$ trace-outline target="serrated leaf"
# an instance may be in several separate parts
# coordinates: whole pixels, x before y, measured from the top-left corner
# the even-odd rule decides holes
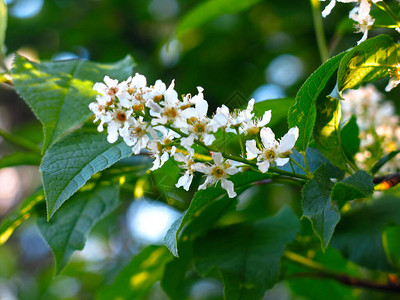
[[[208,0],[198,5],[186,14],[181,20],[177,28],[176,33],[179,39],[186,32],[191,29],[197,28],[210,21],[222,15],[227,14],[233,14],[244,10],[262,1],[260,0]]]
[[[0,246],[6,242],[13,233],[15,229],[19,227],[20,225],[31,217],[34,209],[36,205],[44,200],[44,195],[42,189],[41,191],[36,192],[24,200],[21,205],[8,216],[3,220],[0,226]]]
[[[328,158],[331,163],[343,170],[346,170],[347,166],[347,157],[342,147],[340,129],[341,115],[340,100],[328,97],[324,99],[318,99],[316,108],[318,112],[314,129],[314,136],[318,148],[324,156]]]
[[[288,117],[288,123],[290,128],[297,126],[299,129],[299,138],[297,139],[296,146],[297,150],[301,152],[305,152],[312,134],[316,118],[316,104],[318,97],[320,97],[322,92],[327,84],[335,73],[341,60],[345,53],[342,53],[330,59],[317,69],[306,81],[300,89],[295,98],[296,102],[289,110]]]
[[[131,147],[127,146],[123,141],[119,140],[113,144],[108,143],[105,135],[92,131],[80,130],[65,137],[50,148],[44,157],[41,165],[42,179],[46,197],[47,209],[47,215],[49,219],[61,205],[89,180],[91,176],[100,171],[109,167],[116,162],[123,158],[130,156],[132,153]]]
[[[97,299],[102,299],[106,300],[113,299],[129,300],[140,299],[145,299],[148,292],[155,282],[161,279],[166,263],[170,261],[173,257],[169,251],[165,246],[148,246],[132,259],[130,263],[120,272],[115,280],[112,284],[101,289],[100,290],[97,295]]]
[[[340,251],[346,258],[355,263],[370,269],[389,272],[395,271],[393,267],[388,260],[383,247],[382,238],[382,233],[385,227],[390,224],[400,225],[400,199],[392,196],[385,196],[369,205],[360,206],[342,215],[341,220],[336,229],[334,237],[332,238],[331,245]]]
[[[206,276],[213,268],[217,268],[220,272],[224,283],[224,289],[225,299],[261,299],[266,289],[270,288],[278,281],[280,269],[280,261],[286,247],[286,244],[294,240],[299,229],[300,224],[298,219],[290,208],[286,207],[272,217],[252,223],[242,223],[214,230],[210,232],[205,236],[195,241],[194,248],[194,257],[196,269],[200,272],[201,275]]]
[[[336,205],[331,200],[330,195],[333,184],[330,180],[330,177],[324,164],[322,165],[315,171],[313,178],[302,188],[302,198],[303,216],[309,219],[315,232],[321,241],[321,245],[322,249],[326,249],[330,241],[336,226],[340,219],[340,212]]]
[[[337,203],[340,208],[348,201],[360,198],[365,198],[369,196],[373,193],[374,189],[373,178],[368,174],[364,171],[357,171],[356,173],[335,184],[332,189],[331,195],[331,199]]]
[[[81,60],[73,60],[50,62],[44,62],[38,63],[32,62],[21,56],[16,56],[12,73],[14,86],[18,92],[31,108],[43,125],[44,135],[44,140],[43,149],[46,149],[67,132],[85,121],[92,113],[88,108],[89,103],[94,101],[97,93],[93,89],[94,82],[102,82],[105,75],[122,80],[124,80],[131,75],[134,65],[132,58],[128,56],[122,60],[112,64],[102,64]]]
[[[341,140],[341,144],[344,152],[348,158],[349,159],[354,160],[354,155],[358,152],[360,147],[359,128],[357,124],[357,118],[353,115],[343,126],[340,133]]]
[[[10,167],[10,166],[31,165],[40,165],[41,160],[41,156],[39,154],[33,153],[21,152],[17,152],[12,154],[4,156],[0,158],[0,168]]]
[[[99,185],[92,190],[78,193],[71,198],[53,217],[49,222],[45,216],[38,218],[37,222],[39,230],[51,248],[54,254],[56,262],[56,274],[60,273],[67,263],[70,257],[74,251],[83,249],[89,232],[96,223],[109,214],[119,205],[119,189],[118,185],[104,186]]]
[[[7,6],[4,0],[0,0],[0,56],[3,60],[6,53],[5,48],[5,42],[7,23]]]
[[[165,244],[174,256],[178,257],[178,239],[179,235],[182,231],[183,227],[187,225],[194,218],[199,215],[201,210],[205,209],[211,202],[223,199],[226,195],[226,191],[219,186],[210,188],[196,192],[192,200],[188,209],[182,217],[175,221],[171,227],[168,231],[164,239]],[[255,172],[247,171],[247,172],[233,176],[230,179],[234,182],[235,190],[240,189],[256,181],[266,177],[266,176]],[[234,199],[230,200],[234,202]]]
[[[340,63],[337,79],[338,89],[340,93],[346,89],[353,89],[357,88],[362,84],[368,82],[372,82],[384,77],[390,76],[390,71],[395,67],[398,62],[397,55],[397,47],[393,40],[390,36],[382,34],[374,38],[369,39],[365,41],[351,50],[345,55]]]

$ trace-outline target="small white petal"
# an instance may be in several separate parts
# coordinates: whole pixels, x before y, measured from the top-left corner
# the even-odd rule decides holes
[[[257,127],[263,127],[270,122],[271,118],[271,110],[267,111],[266,111],[263,116],[262,120],[259,123],[258,121]]]
[[[246,141],[246,147],[247,159],[250,160],[251,160],[257,157],[261,152],[257,147],[256,145],[256,141],[254,140],[250,140]]]
[[[221,153],[219,152],[213,152],[212,155],[212,157],[216,165],[221,165],[223,161],[223,157]]]
[[[289,162],[289,158],[276,158],[275,162],[277,166],[282,166]]]
[[[205,133],[204,135],[203,133],[203,141],[205,145],[209,146],[214,142],[216,138],[215,139],[214,135]]]
[[[221,180],[221,185],[228,193],[229,198],[233,198],[237,196],[236,192],[234,190],[234,185],[231,181],[224,179]]]
[[[259,169],[262,173],[264,173],[268,171],[270,165],[269,161],[264,161],[260,163],[257,163],[257,165]]]
[[[268,127],[264,127],[263,129],[262,127],[260,134],[262,142],[265,148],[272,148],[274,147],[276,142],[275,138],[275,134],[273,133],[272,129]]]
[[[330,14],[336,3],[336,0],[331,0],[330,2],[321,13],[324,18],[326,18],[326,16]]]

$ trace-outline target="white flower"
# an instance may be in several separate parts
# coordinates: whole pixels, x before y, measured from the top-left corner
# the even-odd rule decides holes
[[[184,164],[180,165],[179,166],[179,167],[185,170],[186,170],[182,176],[178,179],[178,181],[175,186],[178,187],[176,188],[183,187],[187,192],[189,189],[193,179],[194,174],[193,176],[194,171],[192,167],[195,163],[193,159],[192,155],[184,155],[180,152],[176,152],[173,156],[176,161]]]
[[[331,0],[330,2],[325,8],[322,12],[322,16],[325,18],[326,16],[330,14],[336,3],[336,0]],[[358,0],[337,0],[340,2],[348,3],[353,2],[358,2]],[[324,0],[319,0],[322,1],[326,1]]]
[[[397,86],[400,82],[400,64],[397,64],[390,72],[392,76],[389,81],[388,85],[386,86],[385,91],[388,92],[390,91]]]
[[[154,157],[153,167],[149,170],[153,171],[162,167],[163,164],[170,158],[170,154],[174,155],[177,147],[169,145],[174,141],[172,140],[180,135],[171,130],[167,130],[164,126],[158,126],[154,128],[161,133],[162,137],[155,140],[149,141],[147,147],[150,153],[150,156]]]
[[[128,96],[127,91],[127,83],[125,80],[118,84],[118,80],[111,79],[109,76],[105,76],[104,79],[105,84],[100,82],[94,83],[93,89],[97,92],[102,95],[103,99],[102,100],[107,106],[111,106],[117,98],[121,101],[122,106],[128,108],[130,103],[123,100]]]
[[[203,173],[207,175],[205,182],[199,186],[199,190],[205,189],[209,186],[216,184],[220,181],[222,186],[228,193],[228,195],[231,199],[237,195],[234,189],[234,183],[226,178],[237,173],[241,170],[233,166],[233,162],[229,160],[224,161],[223,157],[221,153],[217,152],[218,153],[212,153],[212,157],[215,163],[211,165],[209,163],[208,165],[201,163],[195,163],[192,168],[196,171]]]
[[[112,119],[113,115],[112,111],[107,110],[107,106],[98,102],[93,102],[89,104],[89,109],[95,114],[95,118],[93,122],[94,123],[96,123],[100,119],[100,123],[97,128],[98,131],[101,132],[105,129],[103,127],[104,123],[109,123]],[[97,99],[101,98],[100,97],[99,95]]]
[[[149,99],[146,103],[146,107],[150,108],[150,114],[153,118],[152,125],[157,125],[159,124],[164,125],[168,123],[174,123],[181,118],[181,106],[186,104],[179,100],[177,92],[174,89],[174,81],[172,81],[169,87],[164,93],[164,100],[158,103],[153,99]]]
[[[291,128],[288,133],[284,135],[280,142],[277,141],[274,134],[270,128],[265,128],[265,127],[261,129],[260,134],[263,146],[261,150],[257,148],[255,140],[250,140],[246,141],[247,160],[253,159],[257,157],[257,165],[260,171],[263,173],[267,172],[271,164],[275,164],[278,166],[282,166],[286,164],[290,159],[286,157],[291,153],[291,149],[293,148],[298,137],[299,132],[297,127]]]
[[[212,144],[215,138],[211,133],[214,129],[211,122],[211,119],[207,117],[208,105],[207,101],[205,100],[202,91],[204,90],[200,87],[198,87],[198,95],[194,96],[191,101],[196,107],[189,107],[182,111],[181,116],[186,121],[177,123],[180,130],[189,135],[188,137],[182,139],[181,145],[186,148],[190,152],[191,150],[189,149],[193,144],[196,139],[202,142],[208,146]]]
[[[128,122],[124,126],[124,127],[120,129],[120,134],[123,138],[125,142],[128,146],[133,146],[132,150],[134,154],[139,154],[141,150],[145,148],[150,140],[148,133],[154,138],[152,139],[158,138],[154,130],[150,125],[143,121],[143,117],[140,116],[138,119],[132,118],[134,117],[129,118]]]
[[[107,139],[109,143],[114,143],[118,138],[119,134],[119,130],[128,124],[129,124],[129,119],[133,111],[132,110],[128,110],[124,109],[118,102],[116,109],[112,112],[112,119],[108,124],[107,130],[108,134]]]
[[[242,123],[242,125],[239,130],[240,133],[246,133],[244,134],[254,135],[258,134],[259,130],[270,122],[271,118],[271,110],[269,110],[264,113],[262,119],[258,119],[253,118],[247,121]]]

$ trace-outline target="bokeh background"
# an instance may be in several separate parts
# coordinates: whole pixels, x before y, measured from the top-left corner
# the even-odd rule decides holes
[[[100,62],[115,62],[130,53],[137,63],[136,71],[145,75],[150,83],[159,78],[168,83],[175,79],[178,93],[196,93],[196,86],[202,86],[212,111],[223,102],[232,108],[245,106],[252,96],[257,101],[294,96],[303,82],[321,63],[314,33],[310,2],[305,0],[263,1],[240,13],[222,15],[200,27],[189,31],[177,39],[175,31],[182,17],[203,1],[185,0],[7,0],[9,15],[6,42],[8,64],[12,63],[12,54],[17,51],[33,60],[87,59]],[[64,272],[54,279],[54,262],[51,252],[37,230],[34,219],[21,226],[7,243],[0,248],[0,299],[92,299],[99,287],[111,281],[139,250],[149,244],[162,244],[167,229],[181,212],[168,206],[162,197],[154,197],[152,181],[146,176],[147,187],[142,190],[140,184],[123,195],[123,202],[116,212],[99,223],[93,230],[83,251],[76,253]],[[39,144],[42,137],[40,125],[27,106],[7,84],[0,84],[0,128],[26,136]],[[40,185],[40,174],[37,166],[0,169],[0,220]],[[252,189],[240,198],[239,208],[247,209],[247,213],[255,217],[269,213],[282,204],[282,198],[286,202],[297,201],[298,190],[289,190],[278,185]],[[339,4],[324,22],[327,39],[332,55],[355,45],[360,36],[352,33],[352,25],[347,18],[349,6]],[[216,280],[200,280],[193,274],[193,282],[188,293],[190,299],[221,299],[222,287]],[[266,299],[291,299],[290,291],[280,284],[265,295]],[[14,151],[13,146],[0,139],[0,157]],[[148,299],[166,299],[159,286],[154,286]],[[282,135],[288,128],[284,121],[275,124],[275,131]],[[399,97],[396,90],[389,95],[393,98]],[[264,201],[267,193],[270,201]],[[385,84],[377,83],[381,89]]]

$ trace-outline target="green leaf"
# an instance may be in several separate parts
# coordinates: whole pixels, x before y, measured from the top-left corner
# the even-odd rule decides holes
[[[0,158],[0,168],[11,167],[9,166],[29,165],[40,165],[41,159],[42,157],[38,154],[34,153],[22,152],[17,152],[12,154],[4,156]]]
[[[343,170],[346,170],[348,160],[342,147],[340,128],[341,115],[340,100],[328,97],[324,99],[318,99],[317,104],[317,116],[314,131],[315,140],[318,148],[324,156],[328,158],[331,163]]]
[[[155,283],[162,277],[166,263],[170,261],[173,257],[166,247],[162,246],[148,246],[132,259],[130,263],[120,272],[114,282],[110,285],[103,288],[98,292],[97,297],[99,300],[120,299],[122,300],[127,299],[131,300],[138,299],[145,299],[148,292]]]
[[[359,151],[360,145],[359,132],[359,128],[357,124],[357,120],[355,116],[353,115],[343,126],[340,133],[341,145],[346,156],[353,161],[354,161],[354,155]]]
[[[387,35],[380,35],[378,36],[367,40],[352,49],[345,55],[340,63],[337,79],[338,89],[340,93],[346,89],[353,89],[357,88],[362,84],[368,82],[372,82],[384,77],[390,76],[390,71],[395,67],[398,62],[397,55],[397,47],[392,38]]]
[[[308,145],[314,126],[316,118],[316,103],[319,96],[326,96],[321,94],[327,84],[335,73],[341,60],[345,53],[342,53],[330,59],[317,69],[306,81],[300,89],[295,98],[296,102],[289,110],[288,117],[288,123],[290,128],[297,126],[299,129],[299,138],[297,139],[296,146],[297,150],[304,153]]]
[[[218,185],[217,187],[209,188],[196,192],[186,213],[179,219],[175,221],[167,233],[164,240],[165,244],[174,256],[178,257],[178,238],[183,228],[199,215],[201,210],[203,210],[212,202],[219,200],[223,200],[227,192]],[[249,171],[233,176],[230,179],[234,182],[235,190],[241,189],[258,180],[265,179],[266,176],[254,172]],[[223,203],[220,208],[223,209],[236,200],[230,199],[227,204]]]
[[[31,217],[34,211],[35,206],[40,202],[44,201],[44,195],[42,190],[40,190],[25,199],[19,207],[3,220],[0,226],[0,246],[4,244],[9,238],[13,234],[14,230],[20,226],[20,225]]]
[[[283,98],[281,99],[276,99],[266,100],[259,102],[255,103],[254,108],[254,112],[257,117],[262,117],[265,111],[270,110],[272,111],[272,116],[271,120],[268,124],[269,127],[274,127],[272,126],[279,124],[283,120],[287,118],[289,108],[294,104],[295,98]]]
[[[400,149],[396,149],[398,150],[393,151],[386,155],[381,159],[372,167],[371,172],[372,174],[376,174],[382,167],[392,159],[397,156],[400,152]]]
[[[227,14],[234,14],[247,9],[256,4],[262,1],[260,0],[208,0],[200,4],[190,11],[183,17],[178,25],[176,32],[179,39],[188,31],[192,29],[200,27],[204,24],[222,15]]]
[[[355,290],[351,287],[342,284],[333,280],[328,280],[324,279],[316,281],[315,277],[296,277],[296,274],[303,274],[310,271],[309,269],[290,262],[286,262],[287,268],[285,268],[286,273],[284,276],[290,279],[285,280],[290,288],[296,296],[300,296],[301,299],[314,300],[318,300],[322,299],[327,300],[334,300],[341,299],[341,300],[360,299],[356,295]],[[338,272],[355,276],[359,276],[356,265],[350,263],[339,254],[341,253],[330,247],[324,253],[318,252],[312,260],[327,267],[327,269],[333,270]]]
[[[331,199],[337,203],[340,208],[348,201],[360,198],[365,198],[373,194],[374,189],[373,178],[368,174],[364,171],[359,171],[354,174],[335,184],[333,187],[331,194]]]
[[[178,258],[175,257],[165,265],[164,273],[161,282],[161,286],[168,296],[172,299],[185,299],[185,295],[188,291],[183,288],[185,283],[185,277],[187,272],[192,265],[193,261],[192,256],[193,256],[192,241],[184,241],[180,246],[180,257]]]
[[[78,193],[67,202],[53,217],[49,222],[45,216],[38,218],[37,223],[41,233],[51,248],[54,254],[56,262],[56,274],[60,273],[67,263],[70,257],[75,250],[82,250],[85,244],[87,236],[91,229],[96,223],[109,214],[116,208],[119,203],[119,188],[117,185],[107,186],[102,186],[98,185],[92,190]]]
[[[332,246],[339,250],[347,259],[360,265],[375,270],[393,272],[394,268],[387,259],[383,246],[382,239],[382,233],[385,227],[390,224],[400,225],[400,199],[392,196],[385,196],[369,205],[362,205],[342,215],[341,220],[336,229],[335,234],[331,242]]]
[[[272,217],[252,223],[242,223],[211,231],[207,235],[196,240],[194,246],[194,256],[196,268],[202,276],[206,276],[209,272],[216,268],[220,271],[224,284],[225,299],[261,299],[266,289],[270,288],[279,280],[280,265],[280,261],[286,247],[286,244],[294,240],[299,229],[300,224],[298,219],[289,207],[285,207],[278,213]]]
[[[385,229],[382,235],[383,243],[384,250],[390,263],[398,269],[400,269],[400,226],[398,225],[390,225],[385,228]]]
[[[2,58],[0,59],[3,59],[6,53],[5,45],[5,41],[7,24],[7,6],[4,0],[0,0],[0,55]]]
[[[340,219],[340,213],[335,203],[332,202],[330,195],[333,184],[330,180],[330,177],[324,164],[322,165],[315,171],[313,179],[308,182],[302,189],[302,196],[303,216],[309,219],[315,232],[321,241],[321,245],[322,249],[326,249],[330,241],[336,226]]]
[[[96,132],[84,130],[80,130],[65,137],[50,148],[44,157],[41,165],[42,179],[46,197],[47,209],[47,215],[49,219],[61,205],[89,180],[92,175],[100,171],[109,167],[120,159],[130,156],[132,152],[131,147],[127,146],[123,141],[119,140],[113,144],[108,143],[105,135]]]
[[[94,101],[97,93],[93,89],[94,82],[102,82],[105,75],[122,80],[124,80],[131,75],[134,65],[132,58],[128,56],[122,60],[113,64],[100,64],[88,61],[76,60],[34,63],[21,56],[16,56],[12,72],[14,87],[31,108],[43,125],[44,133],[44,140],[43,149],[45,150],[51,145],[60,137],[85,121],[92,113],[88,108],[89,103]]]

